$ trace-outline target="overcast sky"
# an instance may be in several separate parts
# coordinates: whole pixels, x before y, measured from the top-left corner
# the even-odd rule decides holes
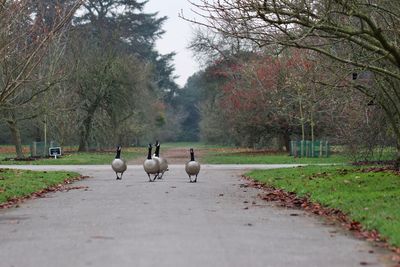
[[[180,86],[184,86],[188,77],[190,76],[199,69],[197,62],[193,59],[191,51],[186,48],[188,45],[192,35],[192,26],[187,22],[177,16],[183,10],[184,14],[189,18],[193,18],[195,16],[191,11],[191,7],[187,0],[150,0],[145,7],[145,12],[159,12],[159,16],[167,16],[168,18],[163,28],[166,32],[161,40],[157,41],[157,48],[160,53],[164,54],[172,52],[178,53],[175,57],[176,76],[180,76],[176,81]]]

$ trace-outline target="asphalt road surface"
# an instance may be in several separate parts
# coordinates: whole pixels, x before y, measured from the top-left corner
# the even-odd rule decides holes
[[[74,184],[88,186],[87,190],[81,189],[49,194],[44,198],[27,201],[18,208],[0,210],[0,267],[19,267],[108,266],[132,267],[145,266],[217,266],[221,267],[248,266],[308,266],[387,266],[386,255],[364,241],[355,239],[351,235],[325,223],[320,219],[300,211],[281,208],[257,198],[258,190],[244,187],[245,182],[239,177],[245,169],[272,167],[263,165],[252,166],[246,165],[203,165],[197,184],[190,183],[181,165],[171,165],[164,179],[150,184],[141,166],[129,166],[121,181],[116,181],[110,166],[12,166],[22,168],[53,170],[57,169],[74,170],[91,177]]]

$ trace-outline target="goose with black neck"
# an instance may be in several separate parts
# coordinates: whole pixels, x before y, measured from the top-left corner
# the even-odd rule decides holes
[[[122,176],[125,171],[126,171],[127,167],[126,161],[125,160],[121,158],[121,150],[122,150],[121,146],[117,146],[117,149],[115,159],[112,161],[111,166],[114,171],[116,174],[116,180],[122,180]],[[117,175],[120,174],[120,176]]]
[[[149,182],[152,182],[156,180],[159,174],[160,166],[159,162],[153,158],[152,157],[151,152],[152,154],[152,144],[149,144],[148,149],[148,154],[143,164],[144,169],[147,174],[149,178]],[[153,178],[151,177],[153,174]]]
[[[196,183],[197,182],[197,178],[200,170],[200,163],[195,160],[194,156],[194,152],[193,148],[190,148],[190,161],[186,162],[185,166],[185,170],[189,177],[190,182]],[[192,176],[195,176],[194,180],[192,180]]]
[[[162,179],[165,172],[168,171],[168,164],[167,160],[163,157],[160,157],[160,144],[157,139],[155,146],[156,146],[155,152],[153,156],[153,159],[157,160],[159,163],[159,168],[160,166],[159,172],[158,179]]]

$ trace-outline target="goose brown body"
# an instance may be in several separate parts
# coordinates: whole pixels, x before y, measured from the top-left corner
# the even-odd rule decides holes
[[[149,144],[148,153],[148,155],[143,164],[144,169],[148,176],[150,182],[154,181],[158,176],[160,168],[160,164],[159,161],[151,157],[152,144]],[[152,180],[151,175],[154,175],[154,177]]]
[[[117,148],[117,153],[115,159],[112,161],[111,166],[114,171],[116,174],[117,178],[116,179],[121,181],[123,173],[126,171],[127,167],[126,161],[125,160],[121,158],[121,148],[119,145]],[[120,174],[120,176],[117,175]]]
[[[190,161],[188,161],[185,165],[185,170],[189,177],[190,182],[197,182],[197,177],[199,173],[200,169],[200,163],[194,160],[194,152],[192,148],[190,150]],[[195,176],[194,180],[192,180],[192,176]]]
[[[168,164],[167,160],[159,155],[160,151],[160,145],[157,140],[156,145],[156,149],[154,154],[152,158],[158,161],[159,165],[159,172],[158,179],[162,179],[165,172],[168,171]]]

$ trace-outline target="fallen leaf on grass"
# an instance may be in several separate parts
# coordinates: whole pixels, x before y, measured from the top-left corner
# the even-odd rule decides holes
[[[394,255],[392,258],[393,261],[400,262],[400,255]]]
[[[360,223],[356,221],[352,221],[349,225],[349,230],[355,231],[359,231],[363,228],[362,227]]]

